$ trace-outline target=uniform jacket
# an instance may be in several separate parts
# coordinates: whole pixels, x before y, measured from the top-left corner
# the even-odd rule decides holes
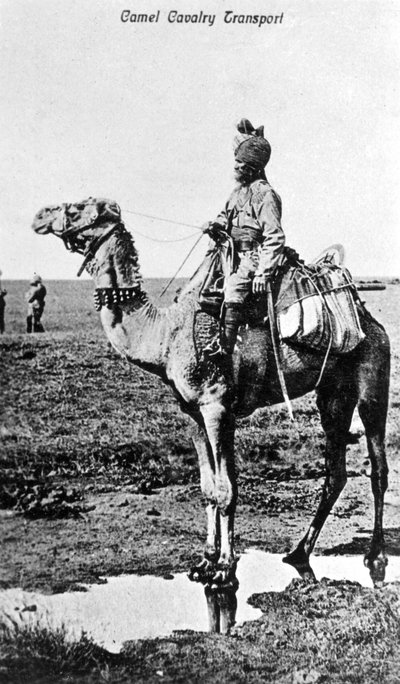
[[[30,311],[36,310],[43,311],[45,305],[46,289],[43,284],[39,283],[40,284],[31,285],[30,288],[26,294],[26,299],[28,303],[28,307]]]
[[[260,259],[256,274],[271,276],[281,261],[285,242],[285,236],[281,226],[282,205],[280,197],[273,189],[267,180],[259,179],[247,186],[240,186],[232,192],[224,208],[214,221],[219,224],[226,230],[236,243],[243,241],[254,241],[259,244]]]

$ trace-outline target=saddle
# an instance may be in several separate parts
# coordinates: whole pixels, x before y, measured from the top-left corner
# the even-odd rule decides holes
[[[275,274],[272,286],[276,324],[280,340],[293,345],[313,349],[322,352],[330,351],[339,354],[349,353],[365,338],[361,328],[357,307],[361,306],[356,287],[348,270],[328,259],[306,266],[293,249],[285,248],[284,261]],[[224,289],[226,275],[230,272],[231,265],[225,256],[225,252],[218,244],[209,256],[209,268],[199,294],[199,303],[202,310],[220,321],[223,317]],[[250,295],[244,311],[245,324],[257,327],[265,325],[268,321],[268,307],[266,295]]]

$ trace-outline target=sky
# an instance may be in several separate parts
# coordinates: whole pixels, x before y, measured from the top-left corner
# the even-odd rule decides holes
[[[89,196],[109,198],[120,203],[123,221],[136,240],[144,277],[170,277],[177,271],[199,236],[197,228],[220,212],[233,186],[233,137],[238,119],[248,117],[256,127],[263,124],[273,152],[266,170],[270,183],[283,199],[283,227],[289,244],[308,262],[334,242],[345,245],[346,265],[354,275],[400,276],[400,96],[400,4],[393,0],[137,0],[0,0],[0,119],[2,131],[0,154],[0,268],[5,279],[27,279],[36,271],[45,279],[74,279],[83,258],[67,253],[60,239],[35,235],[30,227],[37,211],[46,205],[79,201]],[[262,25],[224,22],[225,11],[241,14],[283,16],[279,23]],[[168,22],[170,10],[183,14],[215,14],[214,24]],[[179,275],[191,275],[206,250],[208,240],[203,236]],[[160,12],[158,23],[121,22],[121,12],[129,9],[132,14]]]

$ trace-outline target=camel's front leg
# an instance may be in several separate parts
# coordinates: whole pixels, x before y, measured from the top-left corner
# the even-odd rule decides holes
[[[215,495],[215,474],[214,459],[212,451],[205,429],[198,425],[192,437],[199,459],[200,479],[201,489],[207,503],[207,538],[203,561],[198,565],[191,569],[189,576],[192,580],[205,582],[212,579],[216,570],[216,565],[219,555],[220,546],[219,529],[219,519]]]
[[[234,520],[237,498],[237,488],[234,458],[234,417],[222,404],[215,403],[203,406],[201,410],[208,439],[213,454],[214,472],[215,529],[217,537],[216,549],[220,550],[217,565],[219,569],[213,581],[224,583],[228,581],[235,564],[234,547]]]

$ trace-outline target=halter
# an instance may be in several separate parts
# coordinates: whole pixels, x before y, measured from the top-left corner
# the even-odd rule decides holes
[[[110,226],[102,235],[93,238],[88,245],[84,251],[77,245],[69,251],[74,251],[84,255],[85,257],[83,262],[77,274],[79,278],[87,264],[95,255],[100,246],[107,240],[116,229],[120,227],[120,224]],[[81,232],[85,229],[80,229],[74,233]],[[67,234],[67,241],[69,237]]]
[[[93,259],[100,246],[118,229],[124,226],[121,222],[110,226],[99,237],[95,235],[84,250],[76,241],[76,236],[88,228],[88,226],[68,228],[61,236],[67,251],[79,253],[85,256],[76,277],[80,277],[88,262]],[[115,306],[127,303],[135,299],[140,292],[140,283],[132,287],[112,288],[96,288],[93,294],[95,310],[100,311],[103,306],[111,309]]]
[[[85,249],[80,246],[76,240],[76,236],[89,228],[89,226],[76,227],[72,227],[63,232],[60,236],[62,239],[67,250],[73,253],[78,253],[84,255],[85,258],[76,276],[80,277],[89,260],[94,257],[97,250],[109,237],[114,231],[122,225],[121,223],[109,226],[107,230],[102,235],[93,237]]]

